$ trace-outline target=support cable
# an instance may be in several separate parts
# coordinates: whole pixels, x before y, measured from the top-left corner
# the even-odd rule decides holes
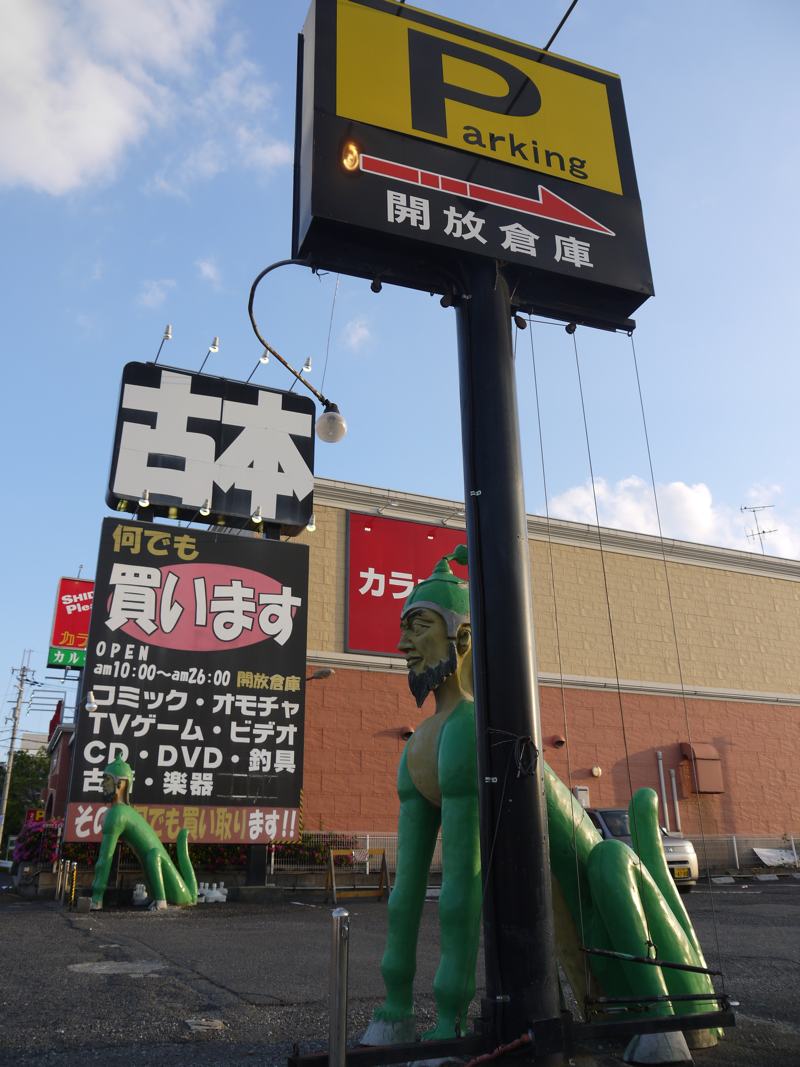
[[[553,601],[554,619],[563,725],[567,765],[567,778],[570,791],[572,791],[572,772],[567,710],[566,703],[557,595],[556,588],[549,506],[549,496],[547,479],[537,370],[532,325],[534,320],[529,317],[529,335],[532,364],[542,478],[544,497],[551,593]],[[577,843],[577,821],[573,815],[572,824],[573,845],[579,913],[581,945],[586,943],[583,905]],[[590,970],[588,958],[583,956],[585,989],[588,996],[590,986]]]
[[[325,353],[325,357],[320,388],[323,392],[324,390],[328,364],[336,301],[339,289],[341,275],[337,273],[331,308]]]
[[[630,757],[619,674],[618,661],[609,592],[608,579],[600,520],[586,410],[576,335],[576,331],[572,330],[572,337],[582,414],[594,507],[608,622],[610,642],[614,669],[627,776],[630,797],[633,798],[633,786],[630,765]],[[642,859],[637,855],[636,867],[638,874],[642,909],[647,931],[647,948],[657,949],[651,937],[652,932],[643,891],[643,882]],[[633,835],[637,837],[636,814],[633,809]]]
[[[697,770],[690,725],[690,719],[684,681],[684,675],[676,624],[674,607],[654,470],[635,343],[631,334],[630,343],[641,414],[643,431],[648,460],[653,498],[666,587],[681,695],[688,741],[691,749],[692,773],[697,784]],[[717,956],[721,969],[722,960],[715,900],[711,879],[710,868],[700,800],[697,793],[697,812],[710,898]],[[725,988],[725,978],[721,971],[723,992]]]

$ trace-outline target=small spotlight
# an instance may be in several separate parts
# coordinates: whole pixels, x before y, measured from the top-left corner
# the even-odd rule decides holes
[[[261,525],[263,522],[260,505],[259,504],[251,516],[251,521],[256,525]]]
[[[337,443],[344,437],[347,431],[347,425],[336,404],[328,402],[323,413],[316,422],[316,432],[319,439],[327,443]]]
[[[173,335],[172,332],[172,324],[167,324],[165,328],[162,340],[165,341],[170,341]]]
[[[149,490],[145,489],[142,494],[138,502],[139,508],[146,508],[150,506],[150,497]]]
[[[218,353],[220,346],[220,340],[218,336],[214,336],[211,344],[209,347],[209,352],[214,353]]]
[[[440,299],[440,304],[442,308],[447,308],[453,306],[453,298],[451,294],[444,294]]]
[[[523,330],[527,329],[527,322],[521,314],[515,313],[513,316],[513,320],[515,324],[519,330]]]
[[[313,512],[306,527],[308,532],[315,532],[316,528],[315,518],[315,514]]]
[[[341,158],[341,164],[345,170],[352,172],[357,170],[360,165],[360,153],[357,145],[353,141],[348,141],[343,148]]]
[[[260,363],[264,364],[268,364],[270,358],[268,350],[265,348],[260,358]]]
[[[376,277],[371,283],[370,287],[372,292],[377,294],[381,292],[383,287],[380,278]]]
[[[306,374],[310,373],[312,369],[312,359],[309,355],[305,361],[302,367],[302,372]]]
[[[98,706],[95,700],[94,692],[90,690],[87,695],[87,699],[85,705],[85,710],[88,712],[93,712],[97,710]]]
[[[199,510],[199,515],[205,517],[209,516],[211,509],[211,502],[209,498],[206,498],[202,506]]]
[[[575,323],[568,323],[565,327],[565,331],[570,335],[575,333],[577,327]]]

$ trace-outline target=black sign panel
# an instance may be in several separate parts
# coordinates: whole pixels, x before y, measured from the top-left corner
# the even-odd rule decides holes
[[[503,264],[517,306],[586,322],[619,326],[653,291],[642,217],[618,77],[386,0],[315,0],[302,38],[295,190],[294,256],[305,256],[316,266],[443,293],[458,289],[459,264],[469,255],[488,257]]]
[[[224,519],[227,525],[272,523],[294,530],[308,524],[313,508],[314,404],[310,397],[152,364],[128,363],[123,374],[107,501],[116,510],[138,512],[143,517],[166,515],[193,520],[207,516],[210,523]]]
[[[193,842],[254,843],[297,839],[300,833],[307,614],[308,547],[243,535],[237,536],[108,518],[103,524],[81,706],[78,715],[66,836],[72,840],[99,840],[105,807],[102,794],[102,770],[118,754],[134,769],[133,802],[165,840],[174,840],[185,825]]]

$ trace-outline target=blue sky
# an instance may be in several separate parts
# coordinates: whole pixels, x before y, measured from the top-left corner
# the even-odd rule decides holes
[[[5,601],[0,628],[0,664],[6,672],[28,647],[41,678],[57,580],[60,575],[93,574],[121,369],[127,361],[153,359],[167,321],[175,331],[164,357],[169,364],[197,369],[214,334],[222,341],[207,370],[246,379],[260,354],[245,313],[250,281],[263,266],[290,254],[295,42],[305,16],[306,1],[138,0],[16,0],[0,14],[0,263],[5,383],[0,400],[6,515],[2,533]],[[796,304],[798,232],[795,193],[800,162],[796,60],[800,12],[793,0],[767,2],[581,0],[554,46],[560,53],[621,74],[657,292],[637,316],[636,343],[666,534],[752,550],[740,505],[775,504],[762,518],[768,552],[800,557],[800,485],[793,437],[800,371],[790,317]],[[324,392],[338,402],[350,426],[344,443],[316,448],[318,475],[458,499],[462,494],[454,315],[426,295],[387,288],[375,296],[363,282],[288,269],[271,276],[259,292],[257,314],[266,338],[296,365],[313,356],[312,381],[320,385],[333,310]],[[654,530],[649,477],[628,339],[580,329],[577,334],[602,522],[631,529]],[[560,326],[534,327],[551,512],[567,518],[595,521],[571,340]],[[567,8],[567,0],[507,0],[491,6],[471,0],[428,0],[430,10],[542,46]],[[518,360],[528,511],[544,511],[528,333],[519,335]],[[255,380],[284,389],[290,382],[273,360]],[[31,714],[25,727],[42,727],[44,717]]]

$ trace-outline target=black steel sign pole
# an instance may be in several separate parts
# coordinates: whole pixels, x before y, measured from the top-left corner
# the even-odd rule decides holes
[[[292,255],[312,266],[370,279],[375,293],[388,282],[443,295],[457,310],[465,492],[474,647],[487,993],[484,1014],[489,1031],[498,1042],[512,1042],[533,1027],[549,1049],[559,1045],[544,1034],[560,1025],[533,626],[531,581],[511,334],[512,313],[522,311],[608,329],[633,329],[629,316],[654,292],[620,81],[616,75],[389,0],[314,0],[300,41]]]
[[[470,577],[471,613],[475,652],[474,673],[484,890],[483,915],[487,988],[484,1009],[500,1042],[511,1041],[527,1031],[531,1022],[557,1018],[559,1011],[544,785],[540,755],[541,747],[526,512],[524,504],[509,291],[501,272],[489,261],[476,261],[468,273],[468,291],[457,307],[462,440]]]

